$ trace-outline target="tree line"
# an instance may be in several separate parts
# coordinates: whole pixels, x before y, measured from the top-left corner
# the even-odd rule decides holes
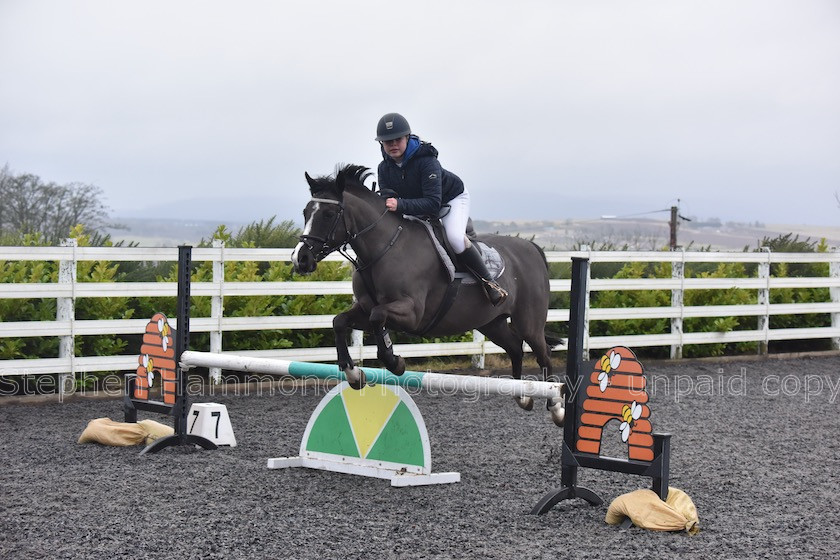
[[[15,244],[24,236],[36,236],[49,245],[58,245],[61,240],[68,237],[73,227],[83,223],[89,234],[102,235],[104,228],[108,226],[109,209],[105,203],[102,189],[94,185],[77,182],[62,184],[45,181],[35,174],[27,173],[13,173],[7,164],[0,171],[0,238],[3,244]]]

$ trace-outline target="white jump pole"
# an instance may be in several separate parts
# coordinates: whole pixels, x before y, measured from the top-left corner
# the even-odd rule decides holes
[[[563,399],[564,383],[530,380],[410,371],[406,371],[403,375],[397,376],[384,369],[364,367],[364,372],[368,383],[396,385],[434,390],[442,393],[495,394],[506,396]],[[286,375],[343,381],[345,376],[336,365],[291,361],[243,356],[229,353],[214,353],[191,351],[184,351],[181,356],[182,367],[216,367],[234,371],[278,375]]]

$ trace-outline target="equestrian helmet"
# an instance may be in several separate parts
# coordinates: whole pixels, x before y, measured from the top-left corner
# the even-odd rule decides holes
[[[401,115],[397,113],[388,113],[379,120],[377,127],[377,135],[376,140],[380,142],[397,139],[403,136],[410,135],[411,131],[408,121]]]

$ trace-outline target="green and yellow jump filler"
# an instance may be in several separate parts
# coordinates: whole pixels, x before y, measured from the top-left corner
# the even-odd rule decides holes
[[[409,486],[460,482],[460,472],[432,473],[431,457],[428,434],[422,416],[410,396],[402,387],[382,384],[369,385],[360,390],[353,390],[347,382],[342,382],[331,390],[322,400],[311,416],[303,435],[298,457],[268,459],[268,468],[305,467],[349,474],[389,479],[392,486]]]

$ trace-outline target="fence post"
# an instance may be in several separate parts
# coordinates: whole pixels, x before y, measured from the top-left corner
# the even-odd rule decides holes
[[[679,262],[672,262],[672,279],[679,280],[679,288],[672,290],[671,297],[671,306],[679,309],[679,316],[671,318],[671,333],[678,333],[678,343],[671,346],[670,355],[671,359],[681,359],[683,355],[683,323],[684,311],[685,249],[681,247],[681,258]]]
[[[830,270],[830,277],[835,280],[840,278],[840,262],[831,259],[829,266]],[[830,295],[832,303],[836,304],[840,303],[840,287],[834,286],[830,286]],[[831,312],[831,324],[832,328],[840,328],[840,312]],[[832,337],[831,342],[833,350],[840,350],[840,337]],[[837,254],[840,250],[838,247],[832,247],[831,252]]]
[[[481,342],[481,350],[480,354],[476,354],[471,357],[472,367],[478,369],[485,369],[485,337],[482,333],[477,330],[473,330],[472,332],[473,342]]]
[[[364,331],[355,329],[351,331],[351,349],[355,352],[350,352],[352,356],[355,353],[355,359],[358,364],[362,364],[364,356]]]
[[[770,271],[771,249],[767,246],[760,249],[767,254],[767,259],[758,265],[758,278],[764,279],[764,287],[758,290],[758,304],[764,307],[764,314],[759,316],[757,326],[758,330],[763,332],[764,336],[764,340],[759,343],[758,353],[762,355],[767,355],[769,351],[769,316],[770,294],[769,286],[770,280]]]
[[[212,281],[220,287],[217,295],[212,296],[211,301],[211,318],[215,319],[215,329],[210,332],[210,352],[215,353],[220,353],[223,347],[222,340],[222,322],[224,314],[224,275],[225,271],[224,252],[225,246],[224,241],[217,239],[213,241],[213,248],[219,250],[219,255],[218,260],[214,258],[212,262]],[[215,384],[219,384],[221,380],[221,368],[213,367],[208,370],[211,383]]]
[[[75,288],[77,272],[76,249],[78,245],[77,239],[65,239],[60,242],[62,247],[72,247],[72,254],[70,260],[60,260],[59,265],[58,283],[62,285],[70,284],[71,288],[71,296],[57,298],[56,305],[56,321],[70,321],[70,335],[60,336],[59,347],[59,358],[68,358],[70,363],[69,373],[63,373],[59,375],[58,382],[59,399],[73,392],[75,384]]]

